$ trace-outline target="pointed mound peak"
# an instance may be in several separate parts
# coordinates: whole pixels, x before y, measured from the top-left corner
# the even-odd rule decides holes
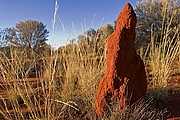
[[[126,3],[122,11],[128,12],[132,12],[133,10],[133,8],[130,3]]]
[[[135,28],[136,24],[136,15],[133,9],[133,8],[130,3],[126,3],[126,4],[123,9],[121,13],[119,15],[117,19],[117,27],[115,28],[119,29],[117,28],[122,28],[124,26],[127,28],[131,28],[129,27],[134,28]]]

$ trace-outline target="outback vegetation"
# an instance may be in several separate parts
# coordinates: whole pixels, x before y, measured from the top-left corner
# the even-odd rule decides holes
[[[99,82],[105,73],[107,48],[106,48],[108,36],[115,30],[116,24],[108,24],[96,30],[92,28],[75,38],[68,40],[70,42],[65,46],[60,47],[56,50],[46,43],[47,39],[49,33],[45,25],[41,22],[33,20],[28,20],[17,23],[15,27],[2,29],[0,31],[0,119],[4,119],[11,120],[15,119],[19,120],[26,119],[45,119],[50,120],[54,119],[83,120],[95,120],[97,117],[95,111],[95,100],[97,88]],[[179,18],[180,16],[180,4],[178,0],[154,0],[150,1],[146,1],[138,2],[135,11],[137,16],[136,35],[136,39],[135,43],[137,52],[143,60],[146,67],[146,73],[148,81],[148,91],[146,96],[141,100],[126,109],[126,111],[122,113],[117,112],[115,109],[110,110],[111,116],[103,116],[102,120],[104,119],[121,120],[144,120],[165,119],[175,117],[180,117],[177,110],[175,112],[168,109],[163,104],[167,104],[173,95],[179,95],[180,81],[180,36],[179,38],[180,28]]]

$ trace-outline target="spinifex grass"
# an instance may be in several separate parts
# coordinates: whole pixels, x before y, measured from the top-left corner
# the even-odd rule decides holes
[[[107,117],[103,117],[104,119],[105,120],[110,120],[108,119],[113,120],[147,120],[162,119],[166,119],[166,116],[167,118],[169,114],[168,114],[167,110],[159,110],[154,107],[154,102],[153,98],[146,98],[146,101],[145,99],[141,99],[132,105],[127,107],[127,109],[123,112],[116,111],[118,110],[116,109],[120,106],[117,104],[114,105],[113,109],[110,110],[111,116]]]
[[[2,93],[0,96],[1,100],[0,109],[0,114],[6,119],[15,119],[19,120],[26,119],[40,119],[45,118],[50,120],[57,117],[62,114],[64,107],[69,105],[71,107],[67,102],[63,102],[59,99],[60,97],[58,94],[61,92],[57,88],[57,81],[59,80],[57,76],[55,76],[57,58],[56,60],[57,54],[54,54],[53,57],[40,57],[36,54],[32,55],[35,57],[27,58],[26,55],[30,52],[25,50],[17,53],[18,52],[11,51],[11,59],[9,59],[1,52],[0,67],[0,74],[1,72],[0,85]],[[33,78],[29,78],[29,75],[33,75],[34,73]]]
[[[151,36],[150,50],[149,59],[149,65],[151,66],[152,70],[151,72],[152,76],[154,95],[155,97],[156,95],[157,100],[161,101],[165,101],[167,99],[168,95],[169,85],[168,87],[169,80],[168,78],[173,74],[174,70],[175,60],[177,60],[180,54],[180,47],[179,43],[180,39],[179,34],[179,25],[178,27],[170,28],[172,19],[173,19],[173,15],[172,13],[171,19],[166,23],[162,23],[161,36],[157,36],[156,32],[154,31],[153,30],[153,25],[157,23],[155,23],[152,25]]]

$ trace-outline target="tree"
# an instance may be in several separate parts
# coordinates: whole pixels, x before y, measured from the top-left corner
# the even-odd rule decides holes
[[[95,29],[90,28],[89,30],[84,33],[86,34],[88,38],[93,39],[94,38],[96,33]]]
[[[115,30],[115,26],[111,25],[113,24],[108,24],[104,27],[102,27],[100,28],[102,33],[106,38],[110,36],[114,31]]]
[[[47,30],[45,25],[41,22],[40,22],[33,20],[28,20],[24,22],[21,21],[20,23],[16,24],[16,26],[12,28],[9,29],[9,35],[7,36],[7,40],[13,45],[18,46],[16,47],[20,47],[24,46],[27,47],[31,49],[36,49],[38,47],[42,47],[42,45],[44,45],[47,40],[48,34],[49,32]]]
[[[143,46],[147,46],[151,39],[151,35],[152,31],[156,33],[157,36],[155,37],[159,40],[162,40],[163,35],[164,37],[165,28],[170,27],[172,30],[177,27],[179,27],[179,21],[180,13],[180,9],[178,0],[145,0],[147,1],[138,2],[137,6],[136,7],[137,23],[137,27],[136,32],[137,30],[137,36],[136,45],[139,47]],[[171,34],[173,34],[173,30],[172,32]]]

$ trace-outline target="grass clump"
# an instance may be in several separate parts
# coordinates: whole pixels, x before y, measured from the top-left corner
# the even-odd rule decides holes
[[[147,120],[162,119],[166,119],[164,118],[168,117],[168,111],[164,109],[165,110],[159,110],[155,108],[155,104],[153,98],[148,98],[144,99],[141,99],[132,105],[127,107],[125,111],[121,113],[116,110],[111,110],[111,116],[107,118],[104,119],[119,120]]]
[[[164,30],[162,27],[162,37],[160,38],[157,37],[155,32],[152,30],[151,37],[151,41],[149,49],[149,55],[148,59],[149,59],[148,63],[152,69],[153,70],[149,73],[152,75],[153,87],[153,89],[154,93],[157,98],[158,101],[162,101],[162,102],[167,100],[169,89],[170,91],[170,87],[169,85],[170,81],[169,77],[175,73],[174,71],[180,68],[177,68],[176,63],[177,60],[179,55],[180,55],[180,49],[179,40],[180,42],[179,35],[179,28],[175,27],[170,29],[169,26],[171,26],[171,20],[169,23],[165,24]],[[152,29],[153,29],[153,25],[152,24]]]

